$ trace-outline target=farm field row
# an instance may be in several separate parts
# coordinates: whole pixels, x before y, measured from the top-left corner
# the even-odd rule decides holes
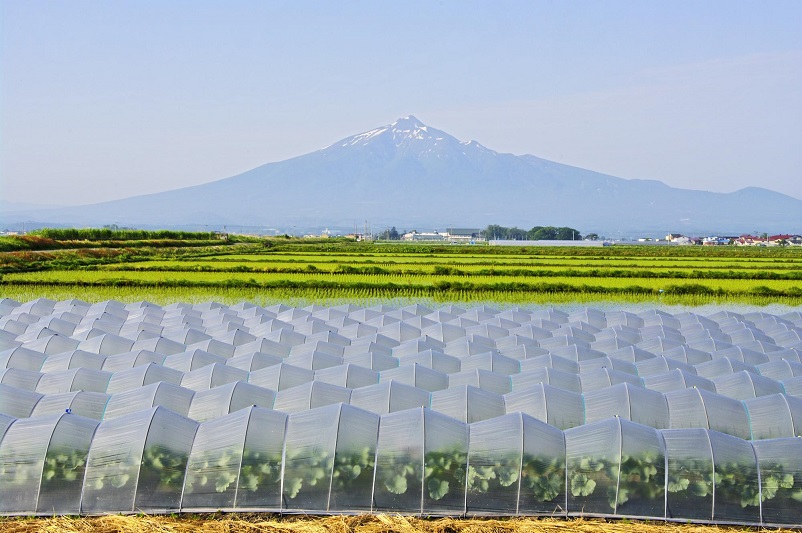
[[[728,270],[770,272],[800,272],[802,277],[802,263],[761,263],[749,262],[705,263],[686,264],[665,261],[651,263],[618,261],[592,264],[586,261],[552,263],[535,260],[524,262],[490,262],[486,261],[471,263],[449,262],[441,258],[434,258],[430,261],[405,262],[397,261],[351,261],[346,258],[334,260],[322,260],[313,256],[290,261],[269,257],[264,259],[235,261],[231,260],[189,260],[145,261],[121,263],[101,267],[107,270],[198,270],[223,271],[235,268],[254,270],[288,270],[313,267],[321,270],[336,271],[345,265],[360,268],[377,267],[383,269],[408,273],[432,271],[436,268],[444,266],[466,272],[479,272],[487,270],[544,270],[563,269],[595,271],[606,270],[647,270],[655,272],[683,271],[717,271],[724,272]]]
[[[570,292],[547,291],[541,292],[514,292],[502,290],[451,289],[431,290],[408,288],[402,290],[377,287],[276,287],[208,286],[138,286],[67,284],[11,284],[3,284],[3,296],[20,301],[28,301],[38,298],[61,300],[76,298],[89,302],[112,300],[131,302],[144,300],[164,305],[180,301],[195,303],[214,301],[230,305],[245,301],[264,306],[281,303],[298,307],[314,304],[333,306],[349,303],[366,307],[383,304],[401,306],[417,303],[434,306],[451,303],[481,304],[488,303],[503,306],[593,306],[602,308],[612,305],[681,306],[734,305],[767,306],[771,305],[792,306],[802,305],[802,298],[764,294],[735,295],[710,293],[664,294],[626,292],[606,293],[577,290]]]
[[[301,253],[274,252],[263,254],[207,255],[198,259],[214,261],[261,262],[285,261],[290,262],[304,262],[313,257],[322,262],[377,263],[389,262],[406,264],[412,263],[479,264],[530,264],[534,262],[548,264],[594,264],[599,263],[625,265],[633,264],[669,266],[679,264],[741,265],[750,264],[791,264],[802,265],[802,254],[759,257],[740,255],[736,253],[726,256],[695,256],[655,257],[645,256],[600,254],[596,255],[534,254],[523,253],[513,254],[448,254],[439,252],[433,253],[393,253],[387,249],[382,252],[359,253],[327,252]]]
[[[457,286],[461,284],[471,285],[477,288],[503,288],[506,284],[508,290],[533,290],[545,283],[554,285],[563,284],[616,289],[631,287],[653,291],[688,282],[688,278],[606,277],[602,275],[596,276],[550,276],[545,280],[534,277],[506,275],[444,275],[424,274],[413,276],[403,274],[359,274],[320,272],[298,273],[220,272],[102,271],[43,271],[39,272],[5,274],[4,281],[11,283],[48,283],[123,284],[128,281],[132,284],[210,284],[232,282],[250,283],[254,285],[280,285],[284,283],[315,284],[336,284],[344,286],[367,285],[385,286],[390,284],[426,288],[446,284]],[[696,284],[701,284],[713,291],[748,292],[758,287],[766,287],[779,291],[800,288],[800,280],[779,280],[769,279],[751,280],[729,279],[691,280]]]

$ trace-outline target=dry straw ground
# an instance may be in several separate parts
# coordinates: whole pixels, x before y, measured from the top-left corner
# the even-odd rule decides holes
[[[186,532],[215,533],[247,533],[260,532],[283,533],[413,533],[417,532],[436,533],[720,533],[760,531],[756,528],[631,521],[608,521],[592,519],[516,518],[504,519],[426,519],[400,516],[374,515],[318,517],[253,514],[249,515],[200,515],[175,517],[161,516],[124,516],[29,518],[0,518],[0,533],[64,532],[97,533],[182,533]],[[772,531],[791,533],[790,528]]]

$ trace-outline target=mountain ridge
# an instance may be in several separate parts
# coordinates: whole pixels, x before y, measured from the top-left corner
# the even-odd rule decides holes
[[[17,212],[28,219],[79,225],[115,224],[132,226],[235,225],[278,227],[352,227],[355,221],[369,220],[375,227],[392,226],[412,228],[460,226],[515,225],[526,228],[538,225],[573,226],[585,232],[632,235],[645,232],[742,232],[758,230],[769,232],[802,232],[802,200],[758,187],[748,187],[732,193],[717,193],[673,188],[657,180],[625,179],[536,157],[497,152],[474,141],[462,141],[409,115],[388,125],[346,137],[322,149],[281,161],[268,163],[230,177],[203,184],[78,207]],[[6,221],[15,214],[4,213],[0,222]]]

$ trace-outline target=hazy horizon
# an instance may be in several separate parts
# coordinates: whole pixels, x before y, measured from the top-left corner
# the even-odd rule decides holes
[[[619,177],[658,180],[674,187],[726,193],[754,185],[802,199],[799,127],[802,117],[802,3],[790,1],[634,2],[412,2],[403,4],[284,2],[22,2],[1,0],[0,59],[0,196],[3,201],[35,204],[82,205],[217,181],[267,163],[296,157],[411,114],[433,127],[500,152],[526,154]]]

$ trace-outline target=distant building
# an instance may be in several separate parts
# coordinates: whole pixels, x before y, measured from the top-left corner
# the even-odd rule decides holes
[[[802,236],[798,235],[784,234],[777,235],[772,235],[767,238],[767,242],[768,246],[797,245],[802,245]]]
[[[693,239],[684,235],[680,234],[675,234],[673,233],[666,236],[665,240],[672,244],[677,245],[693,245],[694,243]]]
[[[446,235],[436,232],[438,231],[430,232],[424,232],[420,233],[416,231],[412,231],[402,235],[401,240],[406,241],[446,241]]]
[[[767,246],[767,238],[745,234],[740,236],[735,240],[735,244],[741,246]]]
[[[715,236],[709,236],[702,239],[702,245],[707,246],[729,245],[731,242],[729,237]]]
[[[448,241],[454,243],[467,243],[487,240],[481,235],[482,230],[475,228],[448,228],[446,231],[445,236]]]
[[[746,234],[735,238],[734,243],[740,246],[782,246],[786,245],[791,246],[802,246],[802,236],[794,234],[780,234],[768,236],[755,236]]]

